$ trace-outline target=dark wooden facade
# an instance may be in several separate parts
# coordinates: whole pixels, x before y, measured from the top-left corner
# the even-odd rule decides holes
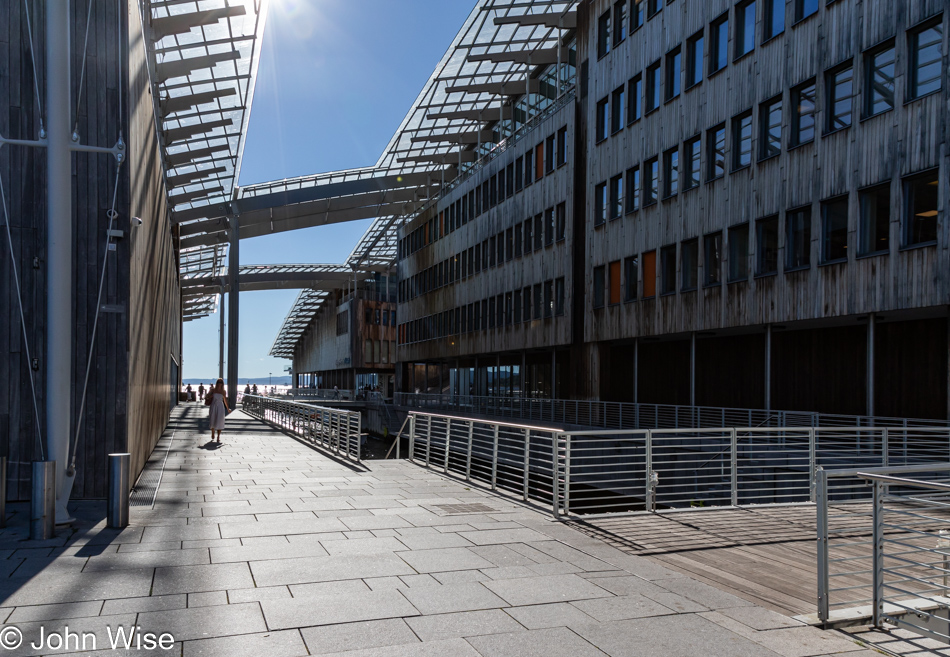
[[[71,4],[72,82],[74,100],[78,94],[88,2],[92,5],[85,78],[75,120],[82,144],[112,147],[122,131],[129,158],[118,171],[115,229],[125,233],[108,253],[105,287],[78,449],[74,498],[101,498],[107,494],[107,454],[121,450],[133,453],[133,481],[166,426],[172,398],[171,359],[180,363],[180,305],[175,255],[156,139],[156,133],[137,3],[79,1]],[[25,314],[28,347],[38,364],[34,374],[41,426],[45,423],[45,367],[46,313],[45,298],[46,198],[45,149],[6,145],[0,151],[0,177],[4,183]],[[77,153],[72,155],[72,193],[74,228],[74,354],[72,371],[61,374],[71,379],[74,432],[95,315],[100,273],[107,248],[106,235],[118,168],[112,155]],[[9,499],[29,498],[31,461],[37,458],[37,435],[27,362],[6,235],[0,235],[4,243],[0,253],[0,432],[0,447],[9,459]],[[24,2],[0,0],[0,133],[9,138],[37,139],[40,126]],[[45,3],[28,3],[40,98],[45,98]],[[142,227],[131,227],[130,216],[142,217]]]

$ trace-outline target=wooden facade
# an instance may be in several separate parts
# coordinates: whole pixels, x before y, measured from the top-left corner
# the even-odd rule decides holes
[[[943,0],[841,0],[817,3],[814,13],[801,17],[798,0],[757,0],[749,24],[736,0],[687,0],[655,3],[611,0],[585,0],[577,4],[577,77],[572,114],[565,107],[544,123],[568,122],[573,149],[562,181],[572,209],[566,244],[541,257],[521,258],[401,303],[400,322],[408,324],[513,288],[552,265],[567,278],[573,322],[534,327],[534,322],[476,332],[452,331],[421,341],[400,335],[400,361],[460,366],[458,359],[570,346],[571,395],[579,398],[933,418],[948,418],[950,266],[947,215],[950,192],[950,45],[950,11]],[[432,244],[403,251],[399,272],[403,281],[516,222],[535,209],[561,200],[560,188],[544,187],[503,203]],[[533,146],[535,139],[524,137],[451,189],[431,210],[407,224],[400,236],[404,240]],[[915,35],[933,27],[940,56],[929,68],[930,86],[914,91]],[[871,238],[860,208],[878,197],[881,231]],[[864,104],[893,79],[892,106],[876,112]],[[910,202],[915,176],[925,176],[929,205],[914,210]],[[934,235],[910,240],[918,212],[935,226]],[[871,74],[875,55],[893,48],[892,69]],[[656,158],[656,203],[646,203],[647,172]],[[698,176],[693,186],[691,144],[698,138]],[[651,107],[650,72],[657,72],[656,107]],[[694,50],[699,52],[698,79],[689,72]],[[715,27],[727,23],[721,52]],[[637,6],[644,12],[639,26],[631,19]],[[616,27],[621,14],[625,25],[621,39]],[[640,174],[634,202],[633,170]],[[613,180],[623,182],[615,199]],[[777,100],[781,113],[767,110]]]
[[[133,453],[133,481],[165,428],[177,383],[171,376],[181,362],[180,307],[176,257],[162,176],[137,2],[92,2],[90,32],[83,87],[75,122],[83,144],[112,147],[122,131],[128,158],[118,171],[115,229],[124,233],[108,247],[106,237],[118,166],[112,155],[77,153],[72,154],[72,193],[74,228],[74,342],[72,371],[62,373],[71,379],[73,415],[78,413],[93,325],[103,258],[108,254],[105,287],[77,455],[74,498],[103,498],[107,492],[108,453],[126,451]],[[28,345],[37,366],[33,369],[41,424],[45,423],[45,344],[46,154],[43,149],[8,145],[0,149],[0,172],[6,196],[23,301]],[[29,374],[6,235],[0,258],[0,450],[9,458],[8,499],[29,498],[31,461],[39,458]],[[25,9],[29,11],[40,99],[45,96],[45,4],[1,0],[0,9],[0,133],[9,138],[37,139],[40,126]],[[88,2],[71,3],[72,83],[74,99],[78,94]],[[132,215],[144,220],[141,228],[130,225]]]

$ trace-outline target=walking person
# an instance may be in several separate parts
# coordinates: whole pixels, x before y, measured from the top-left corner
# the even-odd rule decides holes
[[[220,444],[221,440],[221,434],[225,426],[225,419],[230,410],[227,403],[226,393],[223,379],[218,378],[214,387],[209,393],[211,400],[209,412],[209,416],[212,442],[215,442],[215,433],[217,430],[217,443]]]
[[[203,401],[205,396],[205,388],[203,383],[200,383],[198,388],[199,400]]]

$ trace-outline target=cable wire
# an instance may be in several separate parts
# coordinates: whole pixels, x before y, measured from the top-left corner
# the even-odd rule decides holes
[[[34,378],[31,354],[29,348],[29,338],[25,320],[19,275],[16,264],[16,258],[10,224],[12,220],[8,209],[1,175],[0,178],[0,199],[3,207],[6,231],[10,252],[21,322],[24,339],[24,349],[26,353],[27,365],[30,381],[33,405],[36,423],[36,433],[38,441],[40,460],[46,460],[36,392],[36,387]]]
[[[31,24],[30,19],[30,9],[27,0],[24,0],[24,12],[26,19],[29,39],[34,82],[34,86],[40,120],[40,125],[41,133],[44,131],[43,110],[39,92],[39,86],[36,65],[36,59],[33,41]]]
[[[88,50],[88,39],[91,20],[92,0],[88,0],[87,16],[82,61],[81,68],[81,72],[76,101],[76,107],[74,123],[74,134],[78,134],[79,112],[82,98],[82,94],[84,83],[84,76]]]

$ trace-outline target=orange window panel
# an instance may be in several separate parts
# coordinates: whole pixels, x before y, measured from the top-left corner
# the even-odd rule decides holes
[[[643,254],[643,297],[654,297],[656,294],[656,251],[651,251]]]
[[[544,147],[543,142],[536,146],[535,153],[536,157],[535,178],[537,181],[543,177],[544,167]]]
[[[609,304],[613,305],[621,303],[621,261],[616,261],[609,264]]]

